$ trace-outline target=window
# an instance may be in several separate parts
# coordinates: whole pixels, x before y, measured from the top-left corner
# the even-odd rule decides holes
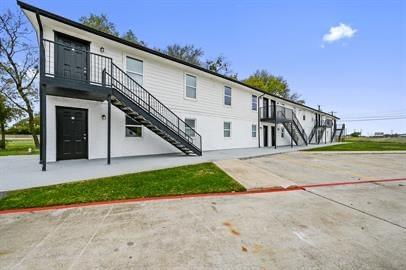
[[[142,85],[143,83],[143,61],[128,57],[127,56],[127,61],[126,70],[129,76],[133,79],[138,83]]]
[[[224,89],[224,105],[231,106],[231,101],[232,89],[229,87],[225,86]]]
[[[252,103],[251,101],[252,106],[251,107],[253,111],[257,111],[257,97],[256,95],[252,95]]]
[[[188,136],[193,137],[195,136],[195,134],[194,130],[196,126],[196,120],[194,119],[187,119],[186,117],[185,122],[187,125],[185,127],[185,132]]]
[[[126,137],[142,137],[142,127],[138,122],[127,116],[126,115],[125,125]]]
[[[224,137],[229,138],[227,137],[231,137],[231,122],[224,122],[223,129],[224,127]]]
[[[281,131],[281,138],[285,137],[284,136],[285,130],[282,126]]]
[[[196,99],[196,90],[197,86],[196,81],[196,77],[191,75],[186,74],[186,81],[185,79],[186,85],[186,97],[194,99]]]
[[[306,118],[306,115],[304,113],[303,115],[303,119],[305,122]]]
[[[252,127],[252,136],[253,138],[256,137],[257,131],[257,125],[253,124]]]

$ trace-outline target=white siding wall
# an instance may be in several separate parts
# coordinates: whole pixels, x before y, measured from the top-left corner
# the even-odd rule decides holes
[[[196,129],[202,136],[203,150],[209,150],[258,146],[257,138],[252,138],[251,131],[252,124],[257,124],[258,116],[257,111],[251,111],[251,99],[252,93],[260,97],[260,92],[251,89],[229,81],[172,61],[117,43],[87,32],[48,19],[43,17],[44,33],[44,38],[54,41],[54,30],[91,42],[90,50],[100,54],[100,47],[104,47],[104,56],[112,57],[113,62],[125,70],[126,57],[129,56],[143,61],[143,86],[183,119],[188,118],[196,119]],[[89,109],[89,158],[102,158],[106,156],[106,129],[107,121],[101,119],[101,115],[107,113],[106,103],[101,102],[54,97],[49,96],[47,105],[48,160],[55,160],[56,151],[55,126],[55,106],[62,106],[84,108]],[[143,138],[126,138],[124,125],[125,117],[123,113],[113,106],[112,126],[112,156],[142,155],[174,152],[178,150],[145,128],[143,128]],[[273,97],[267,97],[293,109],[297,106],[297,115],[309,135],[314,125],[314,111],[301,107]],[[197,97],[195,101],[185,98],[185,73],[197,76]],[[290,145],[290,138],[288,132],[281,138],[282,125],[278,125],[276,133],[277,139],[277,145]],[[232,87],[232,106],[223,106],[223,96],[224,86]],[[232,122],[231,138],[223,138],[223,121]],[[267,124],[269,128],[269,145],[271,145],[271,124]],[[261,145],[264,132],[260,129]],[[302,120],[302,114],[306,114],[306,121]],[[35,22],[32,15],[28,16]]]
[[[107,151],[107,120],[102,120],[102,114],[107,115],[107,102],[102,102],[92,101],[59,97],[53,96],[47,96],[47,161],[56,161],[56,106],[79,108],[88,109],[88,151],[89,159],[105,158]],[[113,106],[112,109],[112,134],[111,147],[113,157],[143,155],[177,152],[177,149],[146,128],[142,127],[143,136],[140,138],[125,136],[125,114],[121,111]]]

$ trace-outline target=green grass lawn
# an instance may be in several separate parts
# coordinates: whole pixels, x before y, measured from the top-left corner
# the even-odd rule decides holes
[[[333,145],[324,147],[309,149],[304,151],[387,151],[406,150],[406,138],[352,138],[345,141],[348,143],[343,144]]]
[[[38,154],[40,149],[36,149],[34,143],[32,139],[18,139],[16,140],[6,140],[6,150],[0,149],[0,156],[19,155],[23,155]],[[32,152],[29,152],[29,148],[31,148]]]
[[[230,177],[213,163],[201,163],[203,164],[192,165],[146,172],[116,176],[85,181],[14,191],[7,193],[5,197],[0,200],[0,210],[16,208],[22,208],[46,206],[90,202],[127,199],[131,198],[154,197],[169,195],[208,193],[239,191],[245,191],[244,187]]]

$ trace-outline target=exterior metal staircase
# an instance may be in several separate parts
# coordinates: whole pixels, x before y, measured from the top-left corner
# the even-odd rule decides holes
[[[296,145],[307,145],[308,143],[308,139],[305,131],[296,116],[296,115],[293,110],[285,107],[280,106],[276,106],[276,123],[282,123],[285,128],[288,132],[292,139]]]
[[[104,82],[111,85],[112,89],[111,103],[121,110],[134,120],[140,123],[171,144],[187,155],[202,155],[202,144],[201,135],[189,126],[172,111],[145,89],[125,72],[113,63],[110,73],[103,69]]]
[[[312,130],[308,137],[308,143],[310,144],[312,141],[317,131],[317,127],[319,126],[315,125]]]
[[[202,155],[202,139],[200,134],[181,119],[177,115],[115,64],[112,58],[99,54],[91,52],[85,45],[81,46],[76,46],[74,41],[65,43],[51,41],[43,38],[41,49],[43,71],[46,79],[65,88],[70,88],[87,91],[86,98],[91,94],[99,100],[105,100],[106,96],[110,95],[112,104],[121,110],[128,116],[139,123],[143,125],[187,155]]]
[[[317,144],[319,144],[322,140],[324,134],[326,130],[326,126],[320,126],[318,130],[318,133],[316,138],[317,140]]]
[[[331,142],[338,142],[342,141],[342,136],[344,135],[345,125],[346,124],[342,124],[340,128],[339,129],[336,125],[334,128],[334,130],[331,138]]]

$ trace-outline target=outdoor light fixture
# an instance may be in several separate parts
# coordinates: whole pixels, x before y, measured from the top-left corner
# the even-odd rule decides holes
[[[106,120],[106,115],[104,114],[101,116],[102,120]]]
[[[104,47],[102,47],[104,46],[100,47],[100,52],[103,53],[104,53]]]

